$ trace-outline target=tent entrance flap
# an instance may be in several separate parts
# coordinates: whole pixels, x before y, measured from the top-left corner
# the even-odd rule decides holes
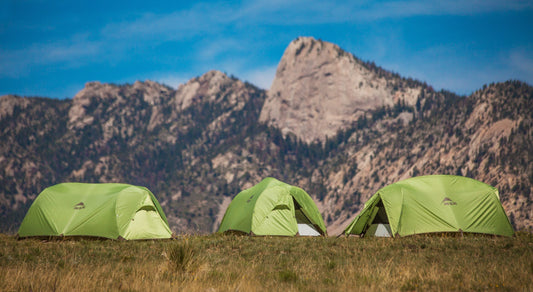
[[[163,238],[167,238],[166,235],[170,231],[168,227],[163,220],[160,215],[157,211],[154,206],[142,206],[135,214],[131,219],[130,223],[125,231],[126,238],[144,239]],[[162,236],[162,234],[166,236]]]
[[[381,199],[380,199],[374,207],[372,211],[372,216],[368,222],[371,224],[368,224],[365,232],[364,233],[365,237],[366,236],[387,237],[391,237],[392,235],[387,214],[385,208]]]
[[[295,217],[297,222],[298,228],[298,234],[301,236],[319,236],[321,235],[316,228],[303,212],[301,207],[296,200],[294,200],[295,212]]]
[[[372,222],[374,224],[389,224],[389,222],[387,214],[383,203],[381,199],[376,206],[377,209],[378,207],[378,210]]]

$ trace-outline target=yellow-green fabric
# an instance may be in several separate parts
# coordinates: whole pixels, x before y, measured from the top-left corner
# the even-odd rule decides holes
[[[348,235],[353,234],[360,235],[365,233],[367,228],[372,224],[378,210],[378,203],[382,203],[385,209],[393,236],[403,236],[422,233],[441,232],[464,232],[490,234],[505,236],[513,236],[514,232],[507,216],[500,202],[498,190],[491,186],[473,179],[459,176],[443,175],[430,175],[411,178],[389,185],[379,190],[368,200],[360,213],[343,232]]]
[[[242,191],[234,198],[228,207],[220,226],[218,232],[233,231],[239,231],[247,234],[262,235],[295,236],[298,232],[297,221],[295,217],[295,202],[300,206],[302,212],[316,228],[319,233],[326,235],[326,229],[321,215],[311,197],[303,190],[299,188],[269,177],[252,187]]]
[[[28,211],[18,231],[19,237],[38,236],[90,236],[114,239],[143,239],[170,238],[171,234],[166,217],[155,197],[147,188],[125,184],[110,183],[100,184],[72,183],[63,183],[44,189],[35,200]]]

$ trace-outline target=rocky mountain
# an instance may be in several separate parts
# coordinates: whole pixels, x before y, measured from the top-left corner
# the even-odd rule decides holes
[[[200,77],[195,78],[175,90],[150,81],[124,85],[102,84],[98,82],[90,82],[71,100],[60,100],[6,96],[0,98],[2,116],[0,122],[2,142],[0,153],[0,199],[2,230],[15,231],[32,201],[43,188],[56,183],[68,181],[91,182],[122,182],[146,186],[154,192],[167,213],[170,222],[176,232],[211,230],[220,204],[240,187],[219,178],[213,169],[211,160],[216,158],[216,149],[242,143],[248,131],[252,131],[265,97],[264,91],[216,71],[211,71]]]
[[[323,142],[327,136],[333,137],[339,129],[345,129],[353,125],[364,114],[385,106],[391,107],[400,102],[408,106],[414,106],[424,84],[413,82],[407,82],[397,75],[378,68],[370,63],[365,63],[341,49],[336,45],[307,37],[300,37],[289,44],[279,64],[274,81],[268,93],[268,97],[261,112],[260,121],[280,128],[284,134],[293,133],[307,143],[318,140]]]
[[[370,196],[382,186],[412,176],[427,174],[458,174],[474,178],[498,187],[505,210],[516,229],[533,228],[532,188],[533,184],[533,89],[530,85],[516,81],[488,85],[466,98],[444,91],[436,92],[427,84],[391,73],[371,63],[361,61],[332,44],[310,38],[299,38],[291,43],[283,56],[271,89],[266,91],[217,71],[211,71],[175,89],[150,81],[119,85],[90,82],[72,99],[63,100],[0,96],[0,228],[1,232],[15,232],[31,202],[42,189],[53,184],[69,181],[90,182],[124,182],[148,187],[156,195],[166,213],[173,231],[205,233],[215,231],[232,196],[269,175],[303,188],[313,196],[323,215],[330,234],[335,235],[351,220]]]

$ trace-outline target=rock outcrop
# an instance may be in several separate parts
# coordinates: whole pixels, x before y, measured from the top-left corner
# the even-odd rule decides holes
[[[0,97],[0,119],[4,118],[4,117],[12,115],[15,108],[18,108],[19,110],[23,110],[27,107],[30,102],[30,100],[13,95],[6,95]]]
[[[369,111],[388,106],[392,107],[397,103],[401,102],[411,106],[415,105],[422,87],[418,84],[411,86],[406,86],[401,78],[392,74],[387,78],[381,75],[379,71],[346,52],[334,44],[307,37],[300,37],[292,42],[286,49],[280,62],[266,101],[260,117],[261,121],[280,128],[285,135],[291,133],[306,142],[324,141],[326,136],[333,137],[339,129],[345,129],[353,125],[359,117]]]

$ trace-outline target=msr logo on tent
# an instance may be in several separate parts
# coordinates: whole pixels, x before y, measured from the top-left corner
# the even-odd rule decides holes
[[[79,203],[74,206],[75,211],[76,210],[84,209],[85,208],[85,204],[82,202]]]
[[[445,197],[441,203],[441,204],[446,205],[457,205],[457,203],[450,199],[451,198]]]

